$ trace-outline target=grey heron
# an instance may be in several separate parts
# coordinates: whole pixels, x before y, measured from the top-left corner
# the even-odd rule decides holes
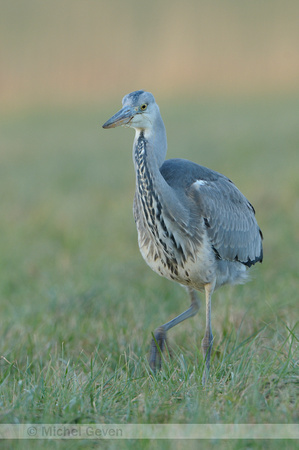
[[[217,172],[185,159],[171,159],[165,160],[167,148],[166,130],[159,109],[152,94],[146,91],[138,90],[126,95],[122,101],[123,107],[104,124],[103,128],[113,128],[121,125],[135,129],[135,137],[133,147],[133,158],[136,175],[136,188],[133,209],[138,235],[139,248],[143,257],[147,263],[156,273],[187,287],[191,301],[190,307],[184,312],[155,330],[151,346],[150,365],[153,370],[161,366],[161,353],[165,345],[167,331],[179,323],[195,315],[199,308],[199,304],[196,291],[204,291],[206,303],[206,327],[202,345],[205,367],[203,374],[203,384],[208,374],[213,338],[211,323],[211,298],[214,290],[225,284],[238,284],[246,281],[248,268],[258,262],[262,262],[263,255],[262,242],[263,236],[255,218],[255,209],[229,178]]]

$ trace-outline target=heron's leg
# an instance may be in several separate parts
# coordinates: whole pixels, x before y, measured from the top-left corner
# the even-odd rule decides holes
[[[204,385],[209,373],[210,363],[210,359],[213,343],[213,337],[211,323],[211,299],[213,291],[214,291],[215,283],[210,283],[205,285],[206,307],[206,325],[205,334],[201,344],[202,346],[203,354],[205,361],[205,365],[202,382]]]
[[[176,317],[170,321],[159,327],[154,331],[154,339],[152,339],[150,355],[149,362],[150,366],[154,371],[161,368],[161,354],[164,349],[166,341],[166,335],[167,331],[176,325],[189,318],[193,316],[198,312],[199,308],[199,302],[196,293],[192,288],[188,288],[188,291],[191,298],[191,304],[189,308],[181,314]],[[157,348],[156,341],[159,346],[159,349]]]

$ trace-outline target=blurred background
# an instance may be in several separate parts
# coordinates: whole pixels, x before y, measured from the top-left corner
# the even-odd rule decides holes
[[[126,93],[140,88],[154,92],[159,98],[168,97],[210,95],[231,95],[298,91],[299,75],[299,29],[298,25],[299,7],[297,0],[282,2],[278,0],[264,1],[255,0],[240,2],[234,0],[214,1],[191,0],[187,2],[153,0],[149,2],[133,0],[105,2],[101,0],[71,0],[44,2],[36,0],[1,0],[0,29],[1,63],[0,77],[1,95],[0,109],[4,110],[33,104],[68,103],[94,101],[98,104],[104,99],[118,98]]]
[[[246,313],[249,317],[243,323],[244,338],[266,323],[282,320],[292,328],[298,319],[299,165],[299,2],[295,0],[206,1],[78,0],[0,0],[0,192],[1,198],[0,249],[1,342],[7,359],[26,363],[26,355],[45,355],[60,342],[65,342],[64,353],[74,354],[82,348],[89,353],[99,341],[103,361],[108,353],[116,361],[129,345],[139,356],[147,354],[150,332],[163,322],[183,311],[187,305],[182,289],[151,272],[140,256],[132,213],[135,179],[131,153],[133,133],[127,129],[103,130],[100,126],[120,108],[122,96],[134,90],[143,89],[153,92],[159,105],[168,135],[168,157],[184,157],[223,173],[230,177],[256,208],[258,221],[264,233],[265,261],[253,269],[253,281],[245,286],[221,290],[215,296],[213,314],[213,333],[217,343],[226,332],[240,325]],[[188,325],[179,327],[173,334],[178,345],[193,349],[195,338],[200,343],[204,321],[204,314]]]

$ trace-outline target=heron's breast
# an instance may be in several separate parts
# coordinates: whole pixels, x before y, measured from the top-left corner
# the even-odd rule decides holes
[[[135,198],[134,212],[138,235],[138,241],[141,254],[148,265],[158,274],[170,280],[176,281],[182,284],[192,286],[197,289],[201,289],[205,284],[210,282],[213,272],[214,259],[208,241],[204,237],[200,239],[190,239],[187,234],[179,233],[174,223],[169,223],[163,215],[163,207],[154,199],[152,199],[150,208],[144,209],[144,204],[140,203],[140,198]]]

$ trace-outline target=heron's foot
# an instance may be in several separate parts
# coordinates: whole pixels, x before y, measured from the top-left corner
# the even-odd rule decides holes
[[[209,373],[210,367],[205,364],[205,365],[202,377],[202,386],[204,387],[209,377]]]
[[[213,336],[211,335],[209,336],[205,336],[203,340],[202,341],[202,347],[205,365],[203,373],[202,381],[202,385],[205,386],[205,384],[209,376],[210,364],[210,360],[213,343]]]
[[[157,369],[160,370],[161,368],[161,357],[167,343],[166,336],[166,332],[163,327],[158,327],[154,332],[154,338],[152,339],[151,346],[149,361],[150,366],[154,373]]]

